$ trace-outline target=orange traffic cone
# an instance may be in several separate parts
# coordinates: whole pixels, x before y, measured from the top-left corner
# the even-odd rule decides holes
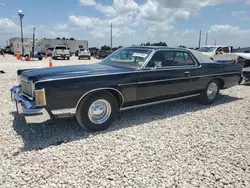
[[[51,58],[49,60],[49,67],[53,67],[53,64]]]

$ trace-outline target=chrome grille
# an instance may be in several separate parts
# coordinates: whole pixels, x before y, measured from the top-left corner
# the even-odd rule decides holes
[[[30,97],[33,97],[33,91],[32,86],[33,88],[32,83],[33,82],[27,81],[26,81],[22,79],[21,82],[21,87],[22,93]]]

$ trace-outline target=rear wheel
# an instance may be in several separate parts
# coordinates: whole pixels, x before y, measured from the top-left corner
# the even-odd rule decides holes
[[[93,131],[97,131],[106,129],[111,125],[115,118],[117,114],[118,110],[118,104],[116,98],[110,93],[106,91],[102,91],[86,97],[80,102],[77,108],[76,114],[76,118],[78,122],[81,126],[87,130]]]
[[[70,60],[70,57],[67,57],[67,60]]]
[[[213,80],[211,81],[210,81],[206,87],[202,93],[201,91],[200,98],[200,102],[204,104],[210,104],[214,103],[217,99],[220,91],[220,85],[218,81],[219,80]]]

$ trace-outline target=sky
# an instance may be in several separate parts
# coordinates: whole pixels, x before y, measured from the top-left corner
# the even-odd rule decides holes
[[[201,46],[205,45],[206,32],[208,35],[208,45],[214,45],[216,40],[216,45],[232,45],[236,48],[250,46],[250,0],[44,0],[40,1],[30,0],[0,0],[0,46],[6,45],[6,41],[11,37],[20,37],[20,21],[17,14],[18,10],[22,10],[24,14],[23,22],[24,36],[32,38],[32,28],[36,27],[36,38],[51,38],[62,37],[88,40],[90,47],[96,47],[104,45],[110,45],[110,25],[112,22],[113,28],[113,46],[129,46],[149,42],[165,42],[170,46],[177,47],[175,46],[184,45],[190,47],[197,47],[199,39],[199,32],[202,31]]]

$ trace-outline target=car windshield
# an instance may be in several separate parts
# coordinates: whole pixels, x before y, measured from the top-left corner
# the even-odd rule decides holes
[[[58,46],[54,48],[56,49],[59,50],[57,49],[65,50],[68,48],[63,46],[62,46]]]
[[[120,65],[128,65],[140,67],[142,66],[152,51],[153,50],[148,49],[144,49],[126,48],[122,48],[124,49],[120,49],[110,55],[105,59],[100,63],[102,63]]]
[[[80,49],[80,51],[86,52],[90,52],[89,51],[88,49]]]
[[[203,52],[212,52],[217,48],[215,47],[203,47],[199,49],[198,50],[198,51]]]

